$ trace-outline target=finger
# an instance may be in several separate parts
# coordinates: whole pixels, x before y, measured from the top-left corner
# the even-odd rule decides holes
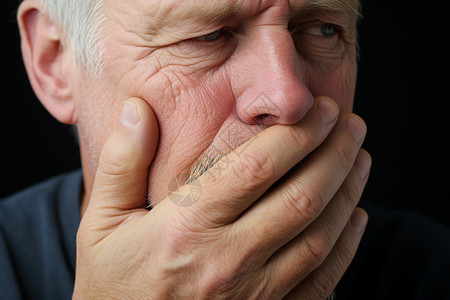
[[[322,264],[334,247],[335,251],[345,251],[347,248],[339,249],[339,247],[347,246],[347,244],[338,244],[334,246],[338,238],[342,233],[360,198],[367,182],[371,161],[370,155],[366,151],[361,150],[357,158],[354,166],[342,186],[319,217],[303,232],[274,254],[267,263],[268,269],[272,271],[276,279],[271,280],[272,287],[282,293],[290,290],[298,284],[310,273],[320,265]],[[348,256],[341,260],[347,262],[349,255]]]
[[[351,220],[347,225],[337,242],[335,247],[322,265],[313,272],[304,280],[295,287],[284,299],[303,299],[307,300],[326,299],[333,291],[347,269],[354,257],[362,237],[368,218],[367,213],[358,207],[353,214]]]
[[[113,132],[108,138],[101,152],[89,205],[86,214],[93,211],[103,215],[116,215],[132,209],[145,209],[145,202],[147,190],[148,169],[155,153],[158,141],[158,128],[156,119],[153,112],[147,103],[139,98],[132,98],[124,103],[120,120]]]
[[[220,226],[232,222],[257,199],[277,180],[322,143],[333,127],[336,121],[339,109],[336,103],[329,98],[316,98],[316,103],[304,119],[296,125],[292,126],[275,125],[269,128],[259,134],[222,159],[199,178],[194,184],[202,187],[202,193],[200,198],[191,209],[195,213],[200,213],[203,223],[208,216],[210,223]],[[179,193],[189,193],[190,186],[184,186],[180,188]],[[225,192],[218,193],[221,189]]]
[[[282,246],[301,233],[322,211],[340,188],[353,166],[366,132],[366,126],[360,118],[353,115],[348,115],[341,117],[333,131],[321,147],[315,151],[291,174],[278,185],[274,186],[270,191],[238,220],[233,225],[236,236],[246,236],[253,242],[247,244],[262,249],[260,253],[266,255],[260,258],[265,261]],[[357,187],[362,187],[362,183],[357,182]],[[258,228],[254,228],[253,224],[260,224]],[[352,200],[357,202],[360,198]]]

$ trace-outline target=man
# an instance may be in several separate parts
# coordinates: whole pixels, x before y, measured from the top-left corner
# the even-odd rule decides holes
[[[82,218],[77,237],[76,274],[73,297],[77,299],[92,298],[267,298],[322,299],[330,295],[354,256],[367,221],[366,212],[356,207],[368,177],[371,157],[360,148],[366,132],[363,121],[351,113],[356,75],[356,24],[358,17],[358,2],[349,0],[243,1],[96,1],[74,2],[25,0],[18,11],[24,60],[33,88],[47,110],[61,122],[77,125],[83,168],[83,189],[78,195],[77,173],[3,202],[5,219],[23,199],[40,198],[39,204],[54,207],[54,220],[49,222],[47,206],[40,218],[31,214],[29,224],[42,224],[29,243],[33,248],[23,255],[14,249],[20,244],[10,233],[18,223],[21,232],[29,228],[16,218],[2,224],[2,266],[8,276],[7,296],[67,297],[72,293],[71,268],[73,249],[71,243],[80,213]],[[37,263],[35,275],[25,271],[28,262]]]

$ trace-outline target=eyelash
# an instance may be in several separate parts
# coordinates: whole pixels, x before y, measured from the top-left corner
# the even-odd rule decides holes
[[[222,28],[220,29],[205,35],[197,37],[195,39],[201,42],[212,42],[218,40],[225,32],[226,31]],[[212,39],[209,38],[213,37],[212,38]]]
[[[316,36],[322,38],[330,38],[335,36],[336,35],[340,35],[342,31],[342,28],[338,25],[330,23],[317,23],[319,24],[305,25],[307,26],[303,25],[296,26],[298,25],[289,26],[289,30],[293,36],[294,35],[301,33],[312,34],[310,35]],[[332,27],[333,31],[333,33],[328,35],[322,35],[320,34],[324,32],[320,32],[323,28],[324,27],[328,27]]]
[[[210,55],[214,54],[218,57],[224,58],[231,54],[235,46],[234,39],[232,39],[233,33],[232,29],[226,28],[228,27],[224,27],[207,34],[183,40],[177,43],[182,51],[186,51],[190,56],[195,55]]]
[[[331,23],[327,23],[309,22],[309,23],[290,26],[288,28],[296,44],[298,50],[297,41],[296,43],[297,38],[305,34],[305,38],[309,35],[308,41],[312,45],[322,45],[321,48],[327,47],[330,48],[335,48],[340,38],[344,39],[341,26]],[[221,28],[219,29],[204,35],[185,40],[187,43],[196,48],[191,49],[200,49],[204,50],[208,49],[213,50],[226,45],[230,46],[229,42],[225,43],[227,36],[236,34],[232,29],[226,28]]]
[[[314,26],[309,26],[304,29],[297,30],[299,29],[290,30],[293,34],[299,31],[326,38],[328,37],[332,37],[335,35],[340,33],[341,29],[339,26],[331,23],[321,23],[323,24],[312,25]],[[194,40],[207,43],[216,41],[222,37],[226,32],[225,28],[221,28],[217,30],[208,34],[204,35],[194,38]],[[333,33],[328,35],[321,32],[323,35],[312,33],[313,29],[318,29],[319,31],[325,29],[322,27],[331,27],[333,31]]]

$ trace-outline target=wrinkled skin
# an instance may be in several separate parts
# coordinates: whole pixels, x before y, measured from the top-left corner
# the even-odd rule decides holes
[[[103,71],[95,78],[76,66],[70,49],[36,0],[25,0],[18,11],[24,61],[34,90],[46,108],[60,121],[78,124],[84,179],[84,194],[81,204],[82,219],[77,236],[77,261],[74,299],[118,298],[125,299],[324,299],[331,293],[353,258],[367,222],[366,213],[356,207],[368,178],[371,163],[370,156],[360,148],[366,133],[365,122],[351,113],[356,75],[356,3],[350,0],[242,1],[104,1],[102,31]],[[200,159],[225,156],[204,174],[199,173],[189,185],[183,185],[186,171]],[[195,203],[176,202],[174,196],[191,196],[193,188],[197,188]],[[144,199],[148,199],[153,209],[146,211]]]
[[[193,2],[165,1],[161,5],[159,1],[105,1],[105,13],[107,18],[104,24],[105,52],[104,73],[98,80],[81,77],[76,97],[76,110],[83,154],[83,167],[87,171],[86,182],[87,192],[92,184],[98,154],[124,101],[132,96],[138,96],[147,101],[155,113],[158,120],[160,131],[160,144],[150,171],[149,193],[152,202],[157,202],[166,196],[169,182],[193,164],[202,153],[215,151],[227,153],[266,126],[277,124],[294,124],[301,120],[312,105],[313,96],[327,96],[337,101],[343,113],[351,113],[356,76],[355,13],[349,15],[325,12],[305,14],[302,10],[302,1],[277,1],[220,1],[220,5],[240,5],[243,14],[221,23],[194,21],[189,16],[190,11],[197,11],[194,6],[209,8],[219,6],[213,2]],[[249,108],[261,93],[265,94],[277,109],[273,112],[261,110],[253,111]],[[225,32],[215,41],[205,42],[194,39],[222,28],[230,28],[234,33]],[[339,32],[328,37],[320,36],[320,26],[323,22],[339,25]],[[223,131],[232,130],[245,133],[231,136]]]

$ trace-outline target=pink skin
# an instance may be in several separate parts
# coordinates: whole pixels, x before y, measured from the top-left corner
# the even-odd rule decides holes
[[[356,78],[355,16],[328,12],[301,14],[304,0],[290,1],[255,1],[219,0],[220,5],[242,4],[244,15],[216,23],[195,22],[192,17],[180,18],[190,1],[176,1],[169,11],[170,1],[145,0],[125,1],[105,1],[104,44],[104,72],[95,80],[78,71],[73,71],[74,96],[76,107],[76,119],[79,130],[86,191],[83,206],[85,206],[92,186],[99,152],[120,113],[124,101],[133,96],[140,97],[148,102],[158,119],[160,134],[159,147],[149,171],[149,195],[153,205],[167,196],[169,181],[191,166],[202,153],[211,154],[215,151],[227,153],[258,132],[273,124],[294,124],[301,120],[312,106],[314,96],[328,96],[338,102],[342,112],[351,112]],[[341,28],[338,34],[327,37],[318,35],[320,24],[333,23]],[[205,42],[194,38],[216,31],[223,27],[229,29],[215,41]],[[263,92],[273,107],[265,107],[254,102]],[[288,24],[296,29],[292,35],[287,28]],[[231,130],[241,132],[239,136],[228,134]],[[215,1],[202,1],[204,7]]]

